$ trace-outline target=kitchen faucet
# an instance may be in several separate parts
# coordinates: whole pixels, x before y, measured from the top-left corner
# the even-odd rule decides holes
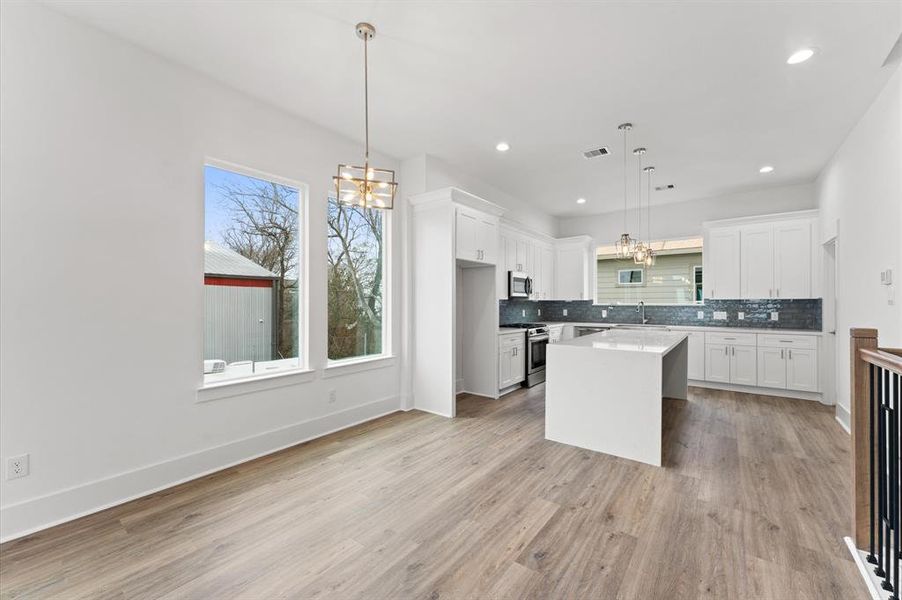
[[[648,320],[645,317],[645,305],[644,301],[639,301],[637,305],[636,312],[640,313],[641,319],[641,324],[647,324]]]

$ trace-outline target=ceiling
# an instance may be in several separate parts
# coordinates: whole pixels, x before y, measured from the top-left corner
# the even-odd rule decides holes
[[[617,125],[628,120],[635,125],[628,145],[648,147],[647,163],[656,165],[655,184],[674,183],[674,190],[652,194],[654,203],[688,200],[760,186],[812,181],[889,78],[891,69],[880,67],[902,29],[902,2],[522,2],[328,2],[116,2],[83,0],[48,2],[57,9],[289,111],[362,142],[362,44],[353,32],[356,21],[370,20],[379,32],[370,47],[371,142],[374,148],[400,159],[426,153],[441,158],[552,215],[580,215],[616,210],[622,206],[622,148]],[[787,56],[805,45],[819,49],[814,58],[797,66],[786,65]],[[581,151],[600,144],[612,147],[612,156],[585,160]],[[504,155],[493,148],[502,139],[512,146]],[[757,170],[767,163],[776,169],[764,176]]]

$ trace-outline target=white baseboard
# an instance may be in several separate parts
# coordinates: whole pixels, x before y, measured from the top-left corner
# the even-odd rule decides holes
[[[847,536],[844,539],[862,578],[872,600],[888,600],[890,595],[889,591],[883,590],[878,579],[873,573],[873,566],[866,562],[866,553],[857,549],[852,539]]]
[[[725,383],[696,380],[689,380],[688,385],[694,387],[699,387],[709,389],[715,389],[748,393],[753,394],[808,400],[822,402],[824,396],[819,392],[809,392],[751,386],[739,385]]]
[[[835,417],[837,421],[845,431],[849,434],[851,434],[850,423],[850,414],[845,408],[838,404],[835,404]]]
[[[399,411],[399,397],[389,397],[225,444],[63,490],[0,508],[0,543],[14,539],[109,508],[295,445],[395,412]]]

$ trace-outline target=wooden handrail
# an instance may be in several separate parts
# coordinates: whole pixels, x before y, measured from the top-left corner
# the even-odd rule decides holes
[[[896,373],[902,374],[902,357],[892,352],[892,349],[871,349],[865,348],[859,350],[859,355],[864,362],[878,366]]]

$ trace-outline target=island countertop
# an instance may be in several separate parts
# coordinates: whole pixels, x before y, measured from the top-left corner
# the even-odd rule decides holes
[[[689,335],[684,332],[634,329],[622,330],[614,328],[610,330],[583,336],[569,340],[558,342],[551,347],[581,347],[589,349],[647,353],[663,355],[668,353]]]

